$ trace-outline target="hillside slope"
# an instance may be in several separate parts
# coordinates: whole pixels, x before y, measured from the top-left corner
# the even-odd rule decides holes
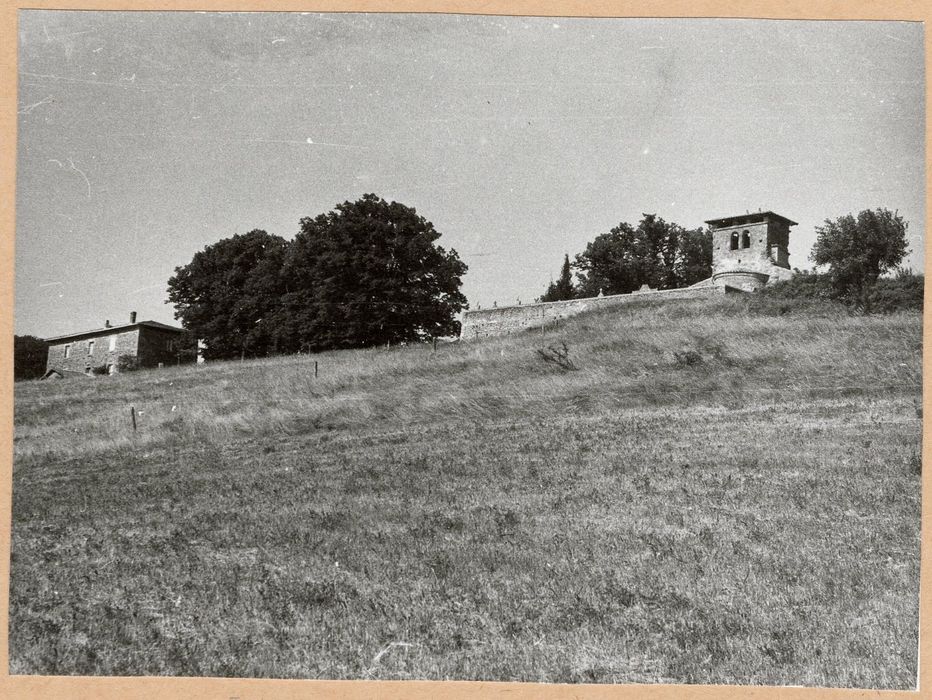
[[[151,371],[87,382],[21,383],[16,386],[10,661],[12,673],[153,674],[376,678],[447,678],[545,681],[754,683],[914,688],[917,668],[921,315],[852,316],[834,307],[780,310],[778,304],[743,297],[662,305],[646,304],[574,318],[557,329],[470,344],[366,350]],[[564,341],[573,370],[543,359],[540,347],[562,351]],[[138,430],[130,427],[129,406],[138,411]]]

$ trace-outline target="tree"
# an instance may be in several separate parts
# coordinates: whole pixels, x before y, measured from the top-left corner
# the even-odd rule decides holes
[[[639,273],[636,267],[636,232],[629,224],[622,222],[607,233],[601,234],[588,244],[584,252],[576,256],[574,264],[579,280],[579,295],[583,297],[595,296],[600,293],[611,294],[630,292],[639,287]]]
[[[824,225],[816,228],[817,238],[809,258],[818,266],[829,266],[829,274],[833,284],[840,293],[860,298],[866,303],[868,291],[880,275],[897,267],[908,252],[906,236],[907,222],[895,212],[879,208],[872,210],[863,210],[855,217],[850,214],[832,220],[826,219]]]
[[[354,202],[344,202],[328,213],[301,219],[301,229],[288,250],[284,272],[291,287],[282,300],[278,325],[286,343],[311,350],[357,347],[416,341],[459,333],[456,314],[468,305],[460,290],[461,278],[467,268],[454,250],[447,251],[436,243],[440,236],[431,223],[418,214],[415,209],[396,202],[390,203],[371,193]]]
[[[168,303],[175,304],[175,316],[192,336],[205,340],[205,358],[218,359],[265,355],[276,350],[278,336],[274,316],[281,296],[286,290],[282,267],[288,244],[284,239],[261,230],[254,230],[219,241],[197,253],[189,264],[175,269],[175,273],[168,281]]]
[[[599,293],[616,294],[632,292],[645,284],[654,289],[667,289],[687,286],[710,276],[712,252],[711,233],[701,230],[687,230],[674,223],[669,223],[653,214],[645,214],[636,228],[624,222],[591,241],[584,252],[576,256],[574,267],[580,280],[578,296],[593,296]]]
[[[686,230],[680,236],[678,242],[678,251],[675,266],[675,275],[677,282],[677,286],[689,286],[706,279],[712,275],[713,239],[711,229],[701,229]]]
[[[48,346],[45,341],[37,337],[30,335],[21,336],[14,335],[14,381],[40,378],[45,374],[48,352]]]
[[[564,261],[559,279],[555,283],[551,282],[546,292],[540,297],[539,301],[544,302],[568,300],[574,298],[576,294],[576,290],[572,280],[571,268],[568,255],[565,255]]]

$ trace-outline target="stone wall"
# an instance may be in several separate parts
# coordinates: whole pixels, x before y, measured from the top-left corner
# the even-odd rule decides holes
[[[540,327],[555,321],[585,312],[647,300],[669,301],[719,296],[736,290],[726,286],[716,286],[710,284],[679,289],[639,291],[628,294],[594,297],[564,301],[539,303],[465,311],[462,320],[461,340],[471,340],[519,332],[527,329]]]
[[[49,345],[48,352],[47,369],[62,369],[83,372],[99,366],[115,365],[120,355],[137,355],[139,329],[135,328],[131,330],[64,341],[59,341]],[[111,351],[111,340],[114,347]],[[89,346],[93,341],[93,347]]]

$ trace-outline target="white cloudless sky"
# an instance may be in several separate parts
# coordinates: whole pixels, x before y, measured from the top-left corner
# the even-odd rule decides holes
[[[456,249],[469,268],[462,288],[472,306],[534,301],[558,272],[565,252],[572,257],[597,235],[649,212],[693,229],[706,219],[765,209],[799,222],[790,235],[791,265],[806,269],[816,227],[825,219],[880,206],[898,210],[909,221],[910,267],[922,269],[924,249],[924,72],[922,24],[897,22],[676,19],[604,19],[284,13],[197,13],[20,11],[15,332],[49,336],[125,321],[132,309],[142,318],[174,323],[165,285],[173,271],[210,243],[257,227],[291,239],[301,217],[316,215],[369,192],[413,206],[442,232],[441,245]]]

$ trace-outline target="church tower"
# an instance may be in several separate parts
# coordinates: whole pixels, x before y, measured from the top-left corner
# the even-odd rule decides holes
[[[791,278],[792,274],[790,269],[788,247],[790,227],[798,224],[774,212],[768,211],[709,220],[705,222],[712,229],[713,247],[712,282],[718,285],[726,285],[753,292],[770,282]]]

